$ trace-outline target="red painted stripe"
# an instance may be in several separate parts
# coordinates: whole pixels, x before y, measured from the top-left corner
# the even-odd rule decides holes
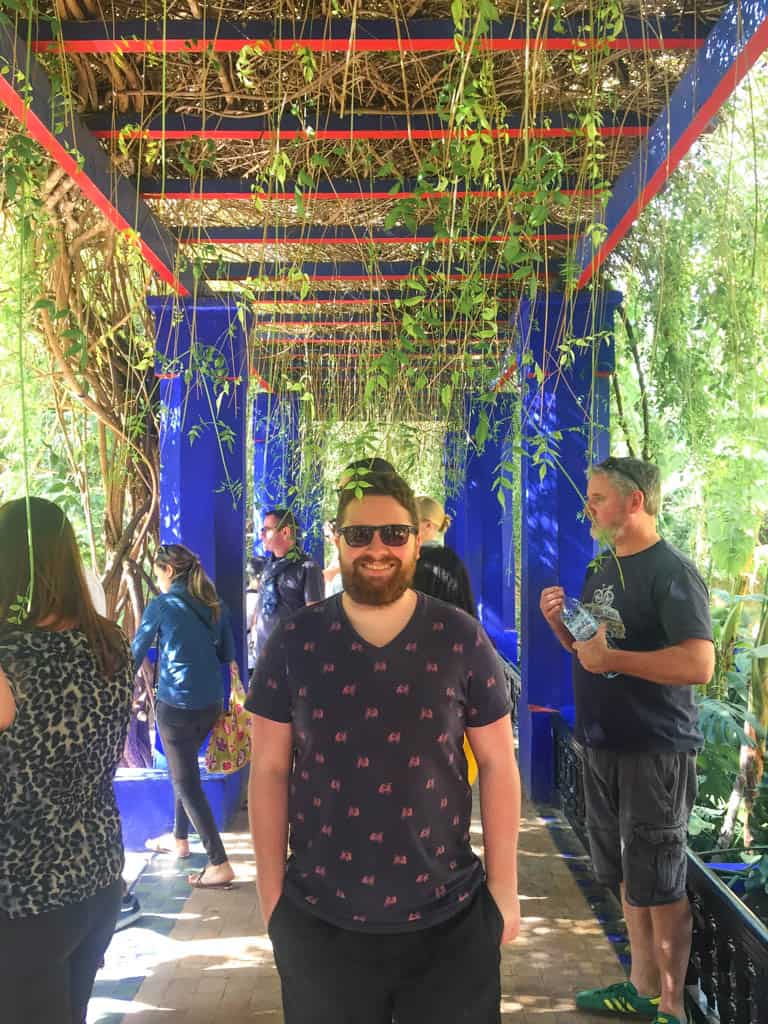
[[[388,328],[396,326],[396,321],[384,321],[380,322],[366,321],[356,321],[312,320],[308,321],[278,320],[267,323],[253,323],[253,331],[267,331],[291,327],[304,327],[308,329],[319,327],[354,328],[358,329],[381,328]]]
[[[342,293],[337,297],[326,299],[313,298],[297,299],[287,298],[277,299],[266,297],[261,299],[255,298],[251,301],[251,306],[296,306],[319,305],[348,305],[352,306],[361,305],[370,306],[375,303],[382,305],[390,305],[400,300],[393,297],[380,297],[373,294],[369,297],[351,299],[345,298]],[[496,297],[495,301],[500,305],[517,305],[519,300],[511,298]]]
[[[381,345],[391,341],[393,345],[397,346],[397,339],[379,338],[363,338],[260,338],[261,344],[278,345],[364,345]],[[419,344],[442,345],[457,345],[456,339],[421,339]]]
[[[318,53],[429,52],[452,52],[457,49],[454,40],[449,38],[372,40],[366,39],[290,39],[278,40],[217,37],[213,39],[165,39],[159,40],[133,39],[34,41],[31,48],[37,53],[117,54],[164,54],[213,52],[236,53],[248,47],[267,52],[291,52],[299,48]],[[486,52],[588,51],[605,48],[616,51],[647,51],[696,50],[702,46],[703,40],[698,38],[662,39],[655,37],[640,39],[621,38],[609,40],[555,37],[524,39],[482,39],[479,48]]]
[[[366,358],[377,359],[388,353],[383,352],[334,352],[320,353],[316,360],[329,359],[339,362],[348,360],[352,361]],[[305,353],[293,353],[290,357],[291,366],[307,365],[312,361]],[[259,355],[259,360],[272,361],[282,361],[286,359],[286,353],[272,353],[266,352]],[[409,361],[423,361],[434,360],[436,357],[434,353],[409,353]],[[476,364],[482,360],[474,360]]]
[[[260,387],[265,391],[270,394],[274,393],[273,389],[267,381],[255,371],[252,368],[249,373],[250,377],[256,380]]]
[[[82,192],[106,217],[118,230],[135,234],[134,229],[96,184],[82,171],[74,157],[66,150],[42,121],[25,103],[21,97],[0,74],[0,100],[17,119],[26,131],[62,168],[72,179]],[[176,293],[182,296],[189,296],[189,292],[173,272],[140,237],[136,236],[138,245],[145,259],[164,281],[171,286]]]
[[[516,365],[512,365],[505,371],[499,379],[494,389],[495,391],[499,391],[502,387],[510,378],[516,371],[517,368]]]
[[[647,205],[657,194],[711,120],[730,96],[746,74],[768,48],[768,21],[764,21],[738,56],[729,72],[722,77],[710,96],[703,104],[686,129],[671,149],[667,159],[652,176],[638,197],[631,205],[608,237],[595,254],[590,264],[582,273],[577,282],[578,289],[584,287],[604,262],[609,254],[625,236],[634,222]]]
[[[219,130],[208,129],[197,131],[175,129],[171,130],[137,128],[130,131],[115,129],[93,129],[93,137],[107,139],[120,137],[133,139],[142,138],[151,140],[182,141],[192,138],[220,141],[314,139],[322,141],[347,141],[353,139],[434,141],[459,137],[468,138],[477,133],[495,138],[503,137],[521,138],[526,130],[518,128],[491,129],[476,133],[471,131],[453,132],[443,129],[414,129],[354,130],[348,131],[319,129],[312,132],[291,129],[287,131]],[[648,129],[643,126],[611,126],[599,130],[600,137],[639,137],[647,134]],[[565,138],[580,134],[580,129],[558,128],[530,128],[530,136],[536,138]]]

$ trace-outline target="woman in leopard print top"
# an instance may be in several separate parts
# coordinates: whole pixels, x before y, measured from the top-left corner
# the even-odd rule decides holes
[[[27,535],[27,502],[23,499],[0,506],[0,671],[12,699],[13,715],[5,715],[0,733],[0,962],[0,1016],[5,1024],[82,1024],[98,966],[111,937],[120,904],[123,855],[120,822],[111,780],[123,749],[131,705],[133,673],[127,640],[116,626],[96,613],[89,598],[74,534],[62,510],[49,502],[31,497],[32,580]]]

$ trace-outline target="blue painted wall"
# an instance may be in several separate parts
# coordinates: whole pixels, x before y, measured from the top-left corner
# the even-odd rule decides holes
[[[524,300],[519,311],[520,354],[518,358],[523,399],[522,414],[521,592],[522,688],[519,722],[519,754],[521,771],[526,790],[535,800],[551,800],[553,777],[553,749],[549,714],[533,709],[573,705],[570,656],[561,648],[539,610],[540,590],[558,583],[577,596],[595,549],[583,511],[587,466],[609,455],[609,385],[613,362],[612,330],[614,312],[622,297],[617,291],[597,294],[581,293],[571,301],[555,293],[533,303]],[[586,347],[569,346],[569,339],[592,339]],[[561,346],[564,340],[572,358],[561,364]],[[545,448],[555,453],[537,461],[536,452]]]
[[[252,425],[254,448],[254,554],[261,554],[260,533],[264,512],[273,507],[288,507],[292,509],[303,530],[301,545],[319,564],[323,566],[323,535],[320,509],[322,501],[322,472],[309,473],[305,471],[305,478],[315,478],[316,484],[299,502],[297,495],[301,465],[300,422],[301,404],[296,395],[262,393],[256,395],[253,402]]]
[[[517,662],[517,635],[515,627],[515,560],[512,492],[502,489],[507,496],[505,509],[499,503],[494,486],[499,475],[511,480],[512,473],[501,464],[512,462],[513,419],[518,413],[519,404],[515,395],[498,394],[492,406],[467,397],[466,416],[470,437],[474,436],[479,418],[483,412],[488,416],[490,433],[480,449],[463,434],[450,436],[446,443],[460,459],[464,457],[464,478],[452,494],[447,481],[449,511],[454,517],[445,542],[462,557],[468,569],[481,621],[499,650],[510,660]]]
[[[196,552],[231,612],[240,672],[245,679],[244,598],[246,441],[246,414],[248,375],[245,327],[234,305],[221,299],[152,298],[147,301],[156,323],[156,371],[160,377],[161,416],[160,437],[160,540],[167,543],[181,542]],[[228,695],[228,678],[221,683]]]

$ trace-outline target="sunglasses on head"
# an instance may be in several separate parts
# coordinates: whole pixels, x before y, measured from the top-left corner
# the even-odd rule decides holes
[[[609,457],[600,464],[600,468],[608,470],[613,472],[617,472],[634,484],[637,489],[644,493],[645,492],[643,487],[632,473],[625,465],[622,460],[613,457]]]
[[[400,524],[390,524],[386,525],[351,525],[339,528],[337,533],[343,537],[349,547],[360,548],[368,546],[372,543],[375,533],[378,533],[383,544],[389,547],[400,547],[406,544],[410,536],[418,534],[418,528],[412,525]]]

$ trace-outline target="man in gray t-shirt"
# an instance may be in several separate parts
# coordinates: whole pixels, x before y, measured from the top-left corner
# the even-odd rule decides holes
[[[596,874],[604,883],[620,886],[632,953],[630,981],[578,993],[576,1006],[587,1011],[643,1016],[665,1024],[684,1024],[684,983],[690,953],[691,915],[685,888],[687,823],[696,793],[696,752],[702,744],[693,687],[709,681],[715,664],[706,586],[693,565],[658,535],[656,521],[660,498],[658,467],[635,458],[610,458],[592,468],[587,491],[587,508],[593,536],[609,544],[588,575],[580,598],[600,624],[597,634],[588,641],[575,642],[560,619],[565,596],[559,585],[542,590],[540,609],[563,646],[573,655],[577,739],[584,744],[584,779],[589,841]]]

